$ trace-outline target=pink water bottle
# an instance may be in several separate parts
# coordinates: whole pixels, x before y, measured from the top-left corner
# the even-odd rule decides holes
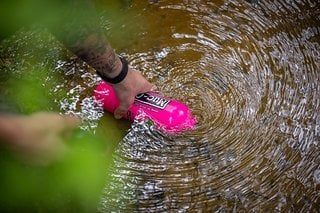
[[[166,98],[154,92],[149,92],[137,95],[133,104],[130,108],[128,112],[124,117],[132,121],[134,120],[136,116],[143,113],[144,114],[144,118],[152,120],[158,128],[167,132],[172,133],[178,133],[184,130],[189,129],[193,129],[197,121],[191,114],[190,110],[185,104],[180,102],[176,100]],[[119,101],[112,87],[103,81],[102,80],[96,88],[94,95],[96,100],[102,103],[104,109],[112,113],[114,112],[119,105]]]

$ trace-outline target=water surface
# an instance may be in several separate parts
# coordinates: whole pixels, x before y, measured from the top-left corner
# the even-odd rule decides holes
[[[132,44],[127,51],[131,64],[142,71],[152,82],[156,83],[166,96],[173,97],[188,104],[199,121],[197,128],[180,136],[173,137],[155,132],[148,124],[135,125],[117,148],[114,166],[114,180],[105,190],[105,197],[102,201],[101,212],[115,209],[152,212],[169,211],[175,212],[230,211],[318,211],[320,206],[319,165],[320,107],[320,45],[320,4],[314,1],[152,1],[141,3],[134,1],[129,10],[138,10],[137,18],[146,20],[139,33],[141,39]]]
[[[101,212],[119,211],[134,212],[195,212],[266,211],[317,212],[320,207],[320,71],[320,6],[318,2],[309,0],[263,1],[179,1],[152,0],[146,1],[132,1],[122,6],[124,11],[135,15],[122,26],[124,32],[119,40],[116,34],[109,33],[110,41],[121,40],[125,41],[112,44],[118,52],[127,57],[132,67],[138,69],[152,82],[156,84],[164,95],[184,102],[189,105],[199,122],[195,130],[174,136],[157,131],[150,123],[134,123],[131,128],[126,121],[116,121],[93,102],[92,94],[95,86],[100,80],[89,67],[64,49],[55,39],[46,33],[43,40],[42,33],[21,31],[10,39],[16,42],[4,51],[1,59],[8,72],[16,72],[17,77],[22,72],[19,68],[25,61],[11,62],[11,58],[32,58],[33,52],[26,44],[36,38],[34,51],[43,55],[42,62],[38,66],[45,66],[52,70],[47,80],[54,83],[46,86],[59,112],[78,115],[87,121],[82,127],[89,131],[101,131],[113,137],[115,142],[114,161],[110,174],[112,180],[106,184],[99,208]],[[56,74],[64,76],[63,81],[54,79]],[[108,20],[103,20],[106,30],[111,25]]]

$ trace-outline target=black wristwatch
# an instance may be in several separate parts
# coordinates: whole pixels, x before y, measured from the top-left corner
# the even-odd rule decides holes
[[[107,77],[102,75],[101,73],[97,72],[98,75],[105,81],[112,84],[116,84],[121,82],[127,75],[128,71],[128,62],[124,57],[120,57],[119,55],[119,57],[122,63],[122,68],[120,72],[116,77],[112,78]]]

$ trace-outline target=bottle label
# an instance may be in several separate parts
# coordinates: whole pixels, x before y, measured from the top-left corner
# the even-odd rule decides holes
[[[142,94],[138,94],[135,98],[136,101],[152,106],[153,106],[160,109],[164,109],[170,102],[171,101],[165,98],[159,96],[148,93],[140,93]]]

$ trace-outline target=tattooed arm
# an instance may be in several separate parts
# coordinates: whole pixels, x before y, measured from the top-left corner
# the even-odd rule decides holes
[[[117,56],[112,48],[106,40],[101,34],[94,33],[86,35],[83,39],[77,40],[75,44],[69,47],[69,49],[85,62],[86,62],[98,72],[100,76],[103,76],[111,78],[115,77],[120,73],[118,73],[122,68],[122,64],[118,56]]]
[[[98,72],[100,76],[104,76],[110,78],[114,78],[121,72],[123,64],[110,45],[106,42],[105,38],[100,36],[96,34],[91,34],[82,42],[80,42],[72,49],[74,53],[91,66]],[[137,94],[155,90],[157,88],[145,79],[138,71],[134,70],[129,67],[128,72],[125,78],[119,83],[115,84],[111,84],[113,87],[118,97],[120,102],[120,106],[115,110],[114,114],[115,118],[119,119],[123,117],[126,113],[134,101],[134,98]]]
[[[68,7],[65,11],[67,11],[67,15],[63,15],[63,18],[57,26],[61,28],[56,30],[58,37],[66,46],[70,50],[96,70],[101,77],[112,78],[118,76],[122,69],[123,64],[118,56],[108,42],[104,34],[99,27],[99,19],[96,15],[96,11],[90,1],[84,0],[79,0],[74,4],[75,1],[70,0]],[[126,77],[119,83],[115,84],[111,84],[113,87],[120,101],[120,106],[114,111],[114,116],[118,119],[124,116],[134,101],[134,98],[137,94],[157,89],[156,87],[145,79],[138,71],[134,70],[129,67]]]

